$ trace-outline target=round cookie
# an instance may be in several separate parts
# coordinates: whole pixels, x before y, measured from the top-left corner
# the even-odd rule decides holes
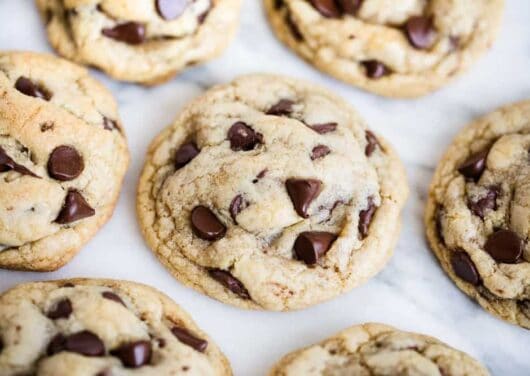
[[[435,173],[431,187],[426,210],[425,221],[429,243],[444,269],[457,286],[489,312],[507,321],[530,329],[530,110],[530,100],[503,108],[472,123],[458,135],[442,159]]]
[[[348,83],[374,93],[390,97],[417,97],[436,90],[464,71],[492,45],[500,25],[505,0],[477,0],[473,1],[423,0],[396,1],[392,0],[264,0],[270,22],[277,36],[299,55],[322,71]]]
[[[17,52],[0,52],[0,166],[0,268],[40,271],[53,271],[66,264],[109,218],[113,212],[129,159],[126,141],[113,97],[102,85],[89,76],[86,70],[64,60],[41,54]]]
[[[282,358],[269,374],[271,376],[304,376],[333,375],[386,376],[390,375],[415,376],[423,375],[428,376],[488,376],[489,372],[475,360],[468,355],[449,346],[434,338],[419,334],[401,331],[386,325],[371,323],[351,327],[320,343],[291,353]]]
[[[59,53],[67,58],[102,70],[116,79],[145,84],[156,84],[166,81],[188,66],[209,60],[221,54],[232,39],[237,28],[240,8],[240,0],[47,0],[37,0],[37,4],[45,21],[49,40],[52,45]]]
[[[228,361],[207,335],[199,329],[186,312],[161,292],[147,286],[131,282],[93,279],[75,279],[58,281],[31,283],[19,285],[0,296],[0,374],[6,376],[37,374],[41,376],[180,375],[232,375]]]
[[[291,310],[310,306],[336,296],[364,282],[381,270],[392,253],[400,227],[400,214],[408,192],[404,169],[396,154],[384,140],[375,136],[350,106],[340,98],[323,89],[301,81],[273,75],[251,75],[239,78],[231,83],[213,88],[185,108],[172,125],[162,132],[151,144],[138,189],[137,210],[142,230],[148,244],[178,280],[218,300],[244,308],[275,310]]]

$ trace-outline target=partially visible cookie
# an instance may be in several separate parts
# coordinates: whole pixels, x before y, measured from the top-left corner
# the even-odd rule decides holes
[[[0,296],[0,374],[4,376],[27,375],[52,376],[183,375],[213,375],[224,376],[232,375],[228,361],[208,336],[198,328],[186,312],[161,292],[147,286],[131,282],[93,279],[75,279],[59,281],[30,283],[19,285]]]
[[[126,141],[113,97],[104,87],[88,75],[86,70],[64,60],[43,54],[16,52],[0,52],[0,173],[0,268],[42,271],[54,270],[66,264],[109,218],[115,206],[129,159]]]
[[[386,325],[371,323],[351,327],[320,343],[294,352],[287,355],[277,363],[269,375],[274,376],[387,376],[395,375],[410,376],[488,376],[489,372],[475,360],[468,355],[449,346],[434,338],[419,334],[401,331]]]
[[[213,88],[185,108],[172,125],[160,134],[151,144],[139,183],[137,209],[140,224],[147,243],[178,280],[208,295],[227,303],[246,308],[276,310],[289,310],[307,307],[339,295],[364,282],[381,270],[391,255],[400,229],[400,213],[408,193],[404,169],[397,155],[386,141],[372,133],[349,104],[326,90],[302,81],[274,75],[252,75],[239,78],[231,83]]]
[[[442,159],[434,175],[427,204],[425,223],[429,243],[444,269],[457,286],[489,312],[507,321],[530,330],[530,100],[503,108],[472,123],[457,136]]]
[[[59,53],[67,58],[102,70],[116,79],[146,84],[157,84],[167,80],[188,66],[209,60],[221,54],[234,36],[239,21],[240,0],[43,0],[37,0],[37,4],[45,21],[49,40],[52,45]]]
[[[264,0],[267,13],[273,29],[278,37],[303,58],[321,70],[343,81],[371,92],[390,97],[415,97],[426,94],[440,87],[470,67],[472,63],[490,47],[495,38],[501,22],[504,0],[477,0],[473,1],[441,0],[415,0],[405,1],[383,0]]]

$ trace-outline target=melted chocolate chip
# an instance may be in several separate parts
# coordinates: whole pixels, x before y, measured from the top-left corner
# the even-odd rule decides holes
[[[282,116],[286,116],[290,115],[293,111],[292,107],[295,103],[294,101],[287,99],[281,99],[281,100],[272,106],[271,108],[267,110],[266,114],[269,115]]]
[[[341,11],[344,14],[352,15],[352,16],[356,14],[362,4],[362,0],[335,0]]]
[[[191,347],[197,351],[203,353],[206,349],[208,345],[208,342],[193,335],[187,330],[178,326],[174,326],[171,330],[172,332],[179,341]]]
[[[288,12],[285,17],[285,21],[293,37],[298,41],[303,41],[304,37],[302,33],[297,25],[294,21],[290,12]]]
[[[53,309],[47,313],[47,317],[53,320],[61,319],[65,319],[69,318],[69,317],[73,311],[72,305],[70,300],[67,298],[57,302],[57,303]]]
[[[124,306],[125,308],[126,306],[122,299],[116,294],[110,291],[106,291],[102,293],[103,298],[110,300],[111,300]]]
[[[381,62],[376,60],[367,60],[361,62],[365,69],[367,77],[368,77],[372,79],[378,79],[388,74],[389,74],[390,70]]]
[[[487,157],[489,153],[489,149],[486,149],[472,155],[466,159],[458,169],[461,174],[469,180],[478,181],[486,168],[486,163]]]
[[[145,365],[150,363],[151,358],[152,354],[151,343],[148,341],[135,341],[137,342],[132,342],[121,345],[120,347],[110,352],[113,356],[119,358],[124,367],[129,368],[138,368]]]
[[[34,177],[38,177],[38,176],[25,167],[17,163],[10,157],[8,155],[2,147],[0,147],[0,173],[9,171],[13,170],[23,175],[28,175]]]
[[[210,209],[204,206],[197,206],[192,210],[191,217],[191,226],[193,231],[195,235],[202,239],[212,241],[218,240],[222,238],[226,233],[226,228]]]
[[[37,84],[28,78],[21,75],[17,80],[15,84],[15,88],[20,92],[25,95],[34,97],[42,99],[48,101],[52,98],[52,94],[48,90],[41,86]]]
[[[294,244],[294,247],[296,258],[303,261],[308,265],[313,265],[317,263],[319,259],[327,253],[331,247],[333,243],[337,238],[335,234],[327,232],[311,231],[313,232],[302,232],[297,238]]]
[[[162,18],[166,20],[172,20],[177,18],[183,14],[185,10],[188,5],[188,0],[155,0],[156,7],[157,11]]]
[[[405,26],[405,32],[410,43],[414,47],[418,49],[427,49],[431,47],[435,39],[436,35],[433,25],[433,21],[432,17],[418,16],[410,18],[406,23]]]
[[[122,42],[133,45],[137,45],[143,43],[146,37],[146,31],[145,26],[139,23],[135,22],[127,22],[116,26],[112,28],[104,28],[101,33],[107,37],[108,37],[116,40]]]
[[[321,181],[314,179],[288,179],[286,182],[286,188],[294,207],[296,211],[302,218],[309,218],[308,211],[309,207],[313,200],[319,195],[321,186],[322,185]]]
[[[316,10],[323,16],[329,18],[339,18],[341,15],[341,11],[337,5],[336,0],[310,0],[311,3]]]
[[[104,129],[112,131],[112,130],[117,129],[119,130],[120,129],[117,122],[107,117],[103,117],[103,123]]]
[[[223,270],[217,269],[210,269],[208,272],[211,277],[216,280],[232,292],[242,298],[247,300],[251,298],[247,290],[242,283],[228,272]]]
[[[459,250],[452,253],[451,258],[451,263],[454,273],[460,278],[465,281],[474,285],[479,285],[480,281],[480,277],[476,268],[473,262],[467,253],[463,251]]]
[[[484,219],[485,214],[487,210],[497,210],[497,205],[496,201],[499,193],[499,187],[490,187],[487,192],[485,196],[475,201],[470,201],[468,204],[469,209],[476,215],[482,219]]]
[[[359,215],[359,219],[358,230],[362,239],[366,238],[370,224],[377,208],[373,202],[373,199],[370,197],[368,200],[368,208],[361,211]]]
[[[67,181],[75,179],[81,174],[84,169],[84,162],[82,156],[78,153],[76,149],[70,146],[62,145],[53,150],[48,161],[47,167],[49,175],[53,178],[60,181]]]
[[[230,142],[230,146],[233,151],[248,151],[252,150],[259,144],[263,142],[263,136],[259,133],[255,132],[252,128],[243,122],[235,122],[231,127],[228,132],[228,139]]]
[[[89,217],[95,215],[95,211],[87,202],[82,195],[78,191],[74,190],[70,190],[67,195],[63,206],[55,222],[61,224],[65,224],[77,221],[81,219]]]
[[[314,131],[320,134],[324,134],[329,133],[335,131],[338,125],[337,123],[331,122],[329,123],[324,123],[320,124],[308,125],[308,127],[312,129]]]
[[[492,258],[498,262],[511,264],[516,263],[521,259],[524,247],[523,240],[518,235],[518,234],[510,230],[498,230],[490,235],[487,240],[484,247],[485,251],[490,254]]]
[[[314,160],[322,158],[329,154],[332,151],[325,145],[316,145],[312,150],[311,156],[311,160]]]
[[[235,224],[237,224],[236,216],[246,207],[246,204],[243,199],[242,195],[238,195],[234,197],[234,198],[231,202],[229,209],[231,216],[232,219]]]
[[[51,341],[47,348],[47,352],[50,356],[63,351],[72,352],[87,356],[99,357],[105,355],[105,348],[103,342],[93,333],[89,331],[82,331],[66,337],[61,334],[56,335]]]
[[[365,133],[367,144],[365,148],[365,156],[370,157],[376,149],[376,148],[380,146],[379,142],[376,136],[371,131],[367,130]]]
[[[175,154],[175,168],[178,170],[186,165],[198,155],[200,151],[195,143],[190,142],[182,145],[180,147]]]

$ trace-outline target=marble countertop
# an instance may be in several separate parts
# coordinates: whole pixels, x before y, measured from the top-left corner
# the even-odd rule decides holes
[[[460,79],[434,94],[418,100],[388,100],[356,90],[318,72],[291,53],[276,40],[268,26],[259,0],[246,0],[243,9],[241,27],[237,38],[222,58],[188,71],[166,84],[153,88],[117,83],[98,73],[93,73],[108,86],[118,99],[132,154],[132,161],[117,209],[112,219],[71,263],[57,272],[42,274],[0,271],[0,292],[20,282],[73,277],[103,277],[134,280],[149,284],[163,291],[189,311],[201,327],[211,335],[230,359],[235,375],[263,375],[285,353],[320,340],[350,325],[371,321],[387,323],[403,329],[429,334],[471,354],[484,363],[494,375],[530,375],[530,332],[494,318],[468,299],[445,275],[426,245],[422,223],[422,218],[427,190],[435,165],[454,135],[472,119],[507,103],[530,98],[530,0],[508,0],[503,29],[493,49]],[[171,277],[144,244],[135,217],[135,189],[147,146],[151,139],[170,122],[184,105],[211,85],[226,82],[240,74],[261,71],[285,74],[314,81],[344,96],[362,115],[373,129],[385,136],[396,147],[407,167],[411,193],[404,215],[404,223],[399,243],[391,262],[379,275],[360,288],[329,302],[303,311],[288,313],[247,312],[221,304],[182,286]],[[50,51],[43,29],[32,0],[0,0],[0,49]]]

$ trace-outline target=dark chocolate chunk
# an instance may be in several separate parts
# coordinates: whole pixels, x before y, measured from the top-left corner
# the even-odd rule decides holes
[[[175,154],[175,168],[178,170],[186,165],[198,155],[200,151],[195,143],[190,142],[182,145],[180,147]]]
[[[15,162],[5,151],[1,146],[0,149],[0,173],[8,171],[13,170],[23,175],[28,175],[34,177],[38,177],[38,176],[25,167]]]
[[[120,24],[112,28],[104,28],[101,33],[107,37],[108,37],[116,40],[122,42],[133,45],[137,45],[143,43],[146,38],[146,30],[145,26],[139,23],[135,22],[125,22],[127,23]]]
[[[190,333],[189,331],[181,327],[175,326],[170,330],[176,336],[179,341],[191,347],[197,351],[201,353],[205,351],[208,345],[207,341],[199,338]]]
[[[210,209],[204,206],[197,206],[192,210],[191,217],[191,223],[194,234],[200,238],[206,240],[213,241],[221,239],[226,233],[226,228],[223,224]]]
[[[511,264],[516,263],[521,259],[524,248],[523,239],[520,238],[518,234],[510,230],[498,230],[490,235],[487,240],[484,247],[485,251],[490,254],[492,258],[498,262]]]
[[[102,296],[106,299],[111,300],[124,306],[125,308],[126,306],[122,299],[116,294],[110,291],[106,291],[102,293]]]
[[[81,194],[81,193],[75,190],[70,190],[67,195],[63,206],[55,222],[61,224],[65,224],[77,221],[81,219],[89,217],[95,215],[95,211],[87,202]]]
[[[310,128],[316,132],[320,134],[324,134],[329,133],[335,131],[338,125],[338,124],[333,122],[329,122],[329,123],[316,124],[310,125],[306,125]]]
[[[47,167],[49,175],[53,178],[60,181],[67,181],[75,179],[81,174],[84,169],[84,162],[82,157],[75,148],[66,145],[62,145],[55,148],[52,152],[48,161]]]
[[[252,128],[243,122],[240,121],[233,124],[229,130],[227,135],[230,142],[230,146],[232,150],[237,151],[248,151],[252,150],[259,144],[263,142],[263,136],[259,133],[255,132]]]
[[[20,92],[26,95],[42,99],[48,102],[52,98],[52,94],[45,88],[26,77],[22,76],[17,79],[15,84],[15,88]]]
[[[374,133],[368,130],[365,133],[367,144],[365,148],[365,156],[370,157],[376,149],[377,147],[381,147],[378,140]]]
[[[291,178],[286,181],[286,188],[294,207],[296,211],[301,217],[305,218],[309,217],[308,212],[309,207],[313,200],[319,195],[321,186],[322,185],[321,181],[314,179],[297,179]]]
[[[373,202],[373,199],[370,197],[368,200],[368,208],[360,212],[359,216],[359,220],[358,229],[362,240],[367,237],[370,224],[377,208]]]
[[[312,150],[311,156],[311,160],[314,160],[322,158],[329,154],[332,151],[325,145],[316,145]]]
[[[416,16],[411,18],[406,22],[405,27],[405,32],[410,43],[414,47],[418,49],[426,49],[430,48],[433,44],[436,36],[436,33],[433,25],[433,21],[432,17],[420,16]]]
[[[469,209],[476,215],[482,219],[484,219],[485,214],[487,210],[497,210],[497,205],[496,201],[499,193],[499,187],[490,187],[487,192],[485,196],[475,201],[470,201],[468,204]]]
[[[229,209],[231,216],[231,217],[235,224],[237,224],[237,220],[236,219],[237,215],[246,207],[246,203],[245,203],[242,195],[238,195],[234,197],[234,198],[231,202]]]
[[[294,101],[287,99],[281,99],[281,100],[272,106],[266,113],[268,115],[283,116],[287,116],[291,114],[293,110],[292,107],[295,103]]]
[[[478,181],[486,168],[486,163],[487,157],[489,153],[489,149],[485,149],[468,157],[460,166],[457,170],[469,180]]]
[[[129,368],[138,368],[143,366],[149,364],[151,360],[152,352],[151,343],[148,341],[137,341],[135,342],[125,343],[118,348],[111,351],[110,354],[118,358],[119,358],[124,367]]]
[[[223,270],[217,269],[209,269],[209,275],[220,283],[235,294],[242,298],[247,300],[251,298],[247,290],[242,283],[228,272]]]
[[[297,238],[294,244],[294,247],[296,258],[303,261],[308,265],[313,265],[317,263],[320,258],[326,254],[331,247],[333,243],[337,238],[337,235],[327,232],[313,231],[311,232],[302,232]]]
[[[61,319],[65,319],[69,318],[69,317],[73,311],[72,305],[70,300],[67,298],[57,302],[57,303],[53,309],[47,313],[47,317],[53,320]]]
[[[480,277],[476,268],[473,262],[467,253],[463,251],[459,250],[452,253],[451,258],[451,263],[454,273],[460,278],[465,281],[474,285],[479,285],[480,281]]]
[[[389,74],[390,70],[381,62],[376,60],[366,60],[361,62],[365,69],[366,73],[367,76],[372,79],[378,79],[388,74]]]
[[[48,355],[53,355],[63,351],[72,352],[87,356],[99,357],[105,355],[105,348],[103,342],[94,333],[85,330],[66,337],[60,333],[54,337],[53,337],[47,349]]]
[[[311,3],[316,10],[323,16],[329,18],[339,18],[341,15],[341,11],[337,5],[336,0],[310,0]]]

